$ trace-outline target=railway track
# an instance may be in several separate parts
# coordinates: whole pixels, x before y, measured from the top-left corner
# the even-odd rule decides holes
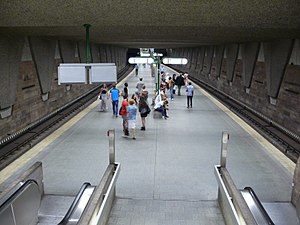
[[[97,97],[99,93],[99,89],[101,86],[99,85],[87,93],[64,106],[58,109],[54,112],[16,133],[0,141],[0,171],[13,161],[19,157],[43,139],[77,114],[93,102]],[[133,66],[129,65],[126,67],[117,74],[118,80],[119,81],[125,77],[133,70]],[[109,89],[111,87],[108,85]]]
[[[215,97],[237,115],[246,122],[263,136],[270,142],[279,149],[289,158],[296,163],[298,158],[300,154],[300,137],[266,117],[260,113],[250,108],[244,104],[236,100],[215,88],[193,77],[189,76],[191,80],[213,96]],[[175,71],[182,72],[177,70]]]

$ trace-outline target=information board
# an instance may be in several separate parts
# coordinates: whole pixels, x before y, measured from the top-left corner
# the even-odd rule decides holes
[[[83,84],[106,83],[110,83],[117,82],[117,71],[116,67],[114,63],[92,63],[88,64],[84,63],[61,63],[58,68],[58,85],[69,84]]]
[[[60,66],[58,68],[58,85],[67,84],[87,84],[87,78],[85,65],[75,64],[60,64]]]
[[[89,82],[90,84],[101,83],[116,83],[117,81],[117,73],[116,66],[114,65],[95,65],[91,67],[89,74]]]

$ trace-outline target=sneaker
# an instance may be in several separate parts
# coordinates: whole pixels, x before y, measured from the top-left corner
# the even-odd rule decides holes
[[[136,137],[131,138],[134,140],[136,140]]]
[[[141,130],[145,130],[145,127],[141,127],[140,131]]]

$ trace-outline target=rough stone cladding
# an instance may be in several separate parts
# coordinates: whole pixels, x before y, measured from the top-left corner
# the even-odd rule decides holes
[[[221,70],[220,78],[217,80],[216,67],[216,61],[213,57],[212,67],[210,72],[210,76],[202,72],[197,68],[189,71],[190,75],[224,92],[255,110],[261,113],[289,130],[300,136],[300,65],[288,65],[285,72],[278,96],[276,105],[269,104],[269,99],[267,85],[265,63],[263,62],[256,62],[249,95],[246,93],[244,88],[242,75],[243,73],[243,63],[242,59],[238,59],[236,63],[233,81],[231,85],[226,78],[227,64],[226,58],[223,59]],[[209,65],[203,65],[204,71]]]
[[[41,91],[37,75],[33,61],[24,61],[20,64],[17,85],[15,105],[13,105],[12,116],[2,119],[0,125],[0,140],[8,136],[8,135],[16,132],[35,122],[61,107],[85,93],[89,90],[94,88],[94,85],[72,85],[70,90],[68,92],[64,85],[59,86],[57,79],[57,67],[61,61],[58,59],[53,61],[54,71],[52,76],[51,90],[49,94],[49,99],[46,101],[42,101]]]

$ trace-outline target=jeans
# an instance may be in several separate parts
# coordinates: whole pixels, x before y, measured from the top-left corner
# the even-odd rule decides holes
[[[118,116],[118,100],[114,100],[112,101],[113,115]]]
[[[122,115],[123,121],[123,131],[124,135],[128,136],[129,135],[128,124],[128,119],[127,115],[123,116]]]
[[[181,86],[183,85],[177,85],[178,89],[178,96],[182,95],[181,94]]]
[[[192,109],[192,102],[193,96],[187,96],[187,107],[191,107]]]
[[[166,113],[166,109],[162,107],[156,109],[154,110],[162,113],[162,116],[167,116]]]
[[[174,87],[170,87],[170,95],[171,99],[174,99],[174,95],[173,90],[174,92]]]

